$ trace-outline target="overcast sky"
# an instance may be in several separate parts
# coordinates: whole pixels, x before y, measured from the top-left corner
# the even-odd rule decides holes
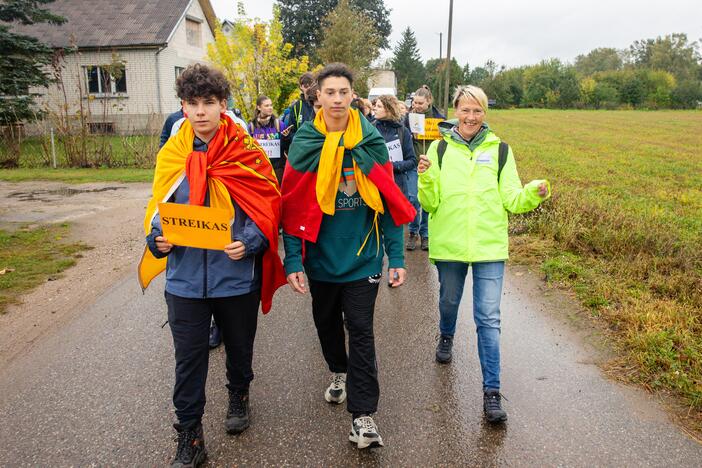
[[[580,1],[573,5],[566,1],[548,0],[517,1],[497,0],[476,2],[465,0],[455,0],[454,7],[452,54],[462,66],[469,62],[473,66],[482,65],[489,59],[509,67],[536,63],[543,59],[555,57],[570,62],[577,56],[598,47],[627,48],[634,40],[658,37],[679,32],[687,34],[690,41],[699,41],[702,36],[702,0],[667,0],[663,2],[650,2],[638,0],[596,0]],[[391,9],[392,34],[390,40],[391,48],[396,45],[403,30],[409,26],[415,33],[423,60],[439,56],[439,32],[444,32],[443,53],[446,54],[449,0],[385,0],[386,6]],[[271,19],[273,0],[243,0],[248,17]],[[236,15],[236,0],[211,0],[216,13],[222,19],[234,19]],[[383,56],[391,56],[391,49],[383,52]]]

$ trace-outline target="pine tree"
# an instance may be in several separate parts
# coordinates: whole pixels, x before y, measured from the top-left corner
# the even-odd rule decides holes
[[[398,96],[403,96],[407,93],[415,90],[421,86],[425,81],[425,69],[420,56],[415,35],[408,26],[402,33],[402,38],[395,48],[392,63],[397,78],[398,86]]]

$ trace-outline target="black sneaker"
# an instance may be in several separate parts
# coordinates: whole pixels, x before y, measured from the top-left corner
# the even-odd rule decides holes
[[[409,236],[406,245],[406,250],[411,251],[415,250],[417,246],[418,235],[414,233],[409,233]]]
[[[178,443],[176,455],[170,466],[173,468],[194,468],[200,465],[206,460],[207,456],[202,425],[200,423],[192,429],[184,429],[180,424],[173,424],[178,433],[177,441]]]
[[[489,389],[484,392],[484,414],[487,420],[492,423],[499,423],[507,420],[506,412],[501,407],[501,395],[497,389]]]
[[[210,349],[217,348],[221,343],[221,334],[219,329],[217,325],[213,322],[210,327],[209,340],[209,345]]]
[[[452,352],[453,336],[441,335],[439,342],[436,349],[436,361],[442,364],[446,364],[451,362],[452,358]]]
[[[421,250],[426,251],[430,250],[429,249],[429,238],[427,237],[422,237],[421,240]]]
[[[250,424],[249,403],[249,394],[240,392],[229,391],[229,405],[225,423],[226,431],[230,434],[239,434],[248,428]]]

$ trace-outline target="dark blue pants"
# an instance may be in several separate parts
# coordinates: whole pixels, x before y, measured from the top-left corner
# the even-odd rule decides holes
[[[260,292],[256,291],[245,295],[220,298],[194,299],[185,298],[165,293],[168,310],[168,319],[173,338],[176,365],[173,401],[178,422],[184,427],[191,427],[197,424],[203,416],[206,401],[205,388],[208,370],[209,352],[209,329],[212,316],[220,329],[226,353],[227,386],[230,390],[246,392],[254,376],[252,368],[253,347],[257,326]]]
[[[346,387],[347,391],[347,410],[353,414],[371,414],[376,412],[379,398],[379,388],[373,329],[373,318],[380,277],[373,277],[345,283],[333,283],[308,280],[312,297],[313,316],[324,357],[332,373],[347,373]],[[344,316],[347,324],[349,349],[347,356],[345,341]]]

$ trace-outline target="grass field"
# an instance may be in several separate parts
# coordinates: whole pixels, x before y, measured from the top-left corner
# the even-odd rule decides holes
[[[0,230],[0,314],[4,313],[7,306],[16,302],[19,295],[32,289],[43,282],[57,278],[61,272],[75,264],[76,258],[80,257],[80,251],[91,248],[81,243],[71,243],[64,240],[69,228],[66,224],[29,229],[24,228],[11,232]]]
[[[152,182],[154,169],[125,168],[79,169],[68,169],[64,168],[54,169],[48,168],[41,168],[0,169],[0,181],[17,182],[36,180],[42,180],[72,183],[107,182]]]
[[[572,287],[581,301],[603,322],[620,347],[621,359],[614,363],[618,374],[652,389],[673,390],[699,415],[702,408],[702,112],[661,111],[657,112],[601,111],[496,110],[489,112],[487,119],[494,131],[513,147],[522,181],[547,177],[552,183],[554,198],[533,214],[512,217],[513,258],[518,261],[539,262],[548,280]]]

